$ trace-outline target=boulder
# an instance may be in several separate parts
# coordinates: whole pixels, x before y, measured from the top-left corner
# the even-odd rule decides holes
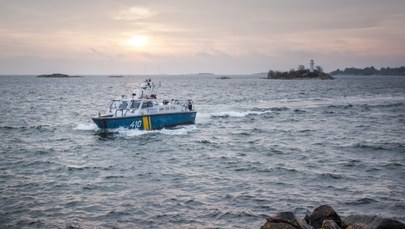
[[[296,217],[294,213],[290,212],[280,212],[275,216],[268,218],[266,223],[260,228],[263,229],[311,229],[311,227],[304,221]]]
[[[338,226],[335,221],[331,220],[324,220],[322,225],[321,229],[340,229],[342,228]]]
[[[306,215],[304,219],[310,225],[315,228],[321,228],[325,220],[331,220],[335,222],[340,228],[344,228],[342,225],[342,221],[340,217],[339,216],[330,205],[321,205],[320,207],[316,208],[310,216]]]
[[[348,225],[347,229],[355,229],[359,228],[370,229],[405,229],[405,225],[402,223],[394,219],[390,218],[386,218],[377,216],[363,215],[352,215],[345,218],[344,221],[345,224]]]
[[[280,222],[281,223],[275,223],[267,222],[259,229],[298,229],[293,226],[289,224]]]
[[[306,215],[303,220],[295,216],[295,214],[291,212],[281,212],[274,216],[268,218],[265,224],[260,228],[263,229],[337,229],[405,229],[405,224],[394,219],[377,216],[363,215],[353,215],[346,217],[343,221],[330,205],[323,205],[316,208],[311,215]]]

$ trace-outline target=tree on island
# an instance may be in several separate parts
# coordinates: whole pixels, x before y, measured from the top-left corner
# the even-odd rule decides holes
[[[302,71],[305,70],[305,66],[303,65],[299,65],[297,69],[298,71]]]

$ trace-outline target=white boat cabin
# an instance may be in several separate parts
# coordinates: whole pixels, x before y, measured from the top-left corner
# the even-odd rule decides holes
[[[98,116],[109,117],[118,117],[133,116],[142,115],[163,114],[185,112],[190,111],[194,111],[193,103],[192,100],[174,100],[176,99],[157,101],[157,91],[160,86],[156,85],[149,80],[147,80],[141,84],[139,89],[133,91],[131,98],[128,98],[123,95],[121,98],[112,100],[107,110],[106,114],[100,115]]]
[[[119,117],[126,116],[141,115],[162,114],[184,112],[189,111],[193,111],[192,101],[190,100],[185,101],[175,100],[174,99],[170,101],[166,100],[159,102],[155,99],[133,99],[124,98],[120,99],[112,100],[112,101],[105,115],[102,116]]]

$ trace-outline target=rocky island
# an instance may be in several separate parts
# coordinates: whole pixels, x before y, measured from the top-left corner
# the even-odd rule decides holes
[[[269,71],[269,72],[267,76],[268,79],[275,79],[290,80],[309,79],[316,79],[327,80],[334,79],[331,75],[321,72],[316,72],[318,71],[311,72],[307,70],[293,70],[295,71],[283,72],[277,72]]]
[[[294,68],[287,72],[287,71],[283,72],[270,70],[267,75],[267,79],[277,79],[288,80],[309,79],[319,79],[323,80],[328,79],[334,79],[331,75],[324,73],[322,67],[318,66],[317,65],[315,69],[314,67],[314,62],[312,59],[310,62],[310,69],[305,69],[305,65],[299,65],[296,71]]]
[[[54,73],[52,74],[47,74],[39,75],[36,77],[47,78],[70,78],[83,77],[81,76],[72,76],[64,74],[58,73]]]
[[[217,79],[225,80],[228,79],[232,79],[230,77],[226,76],[220,76],[222,77],[217,77]]]

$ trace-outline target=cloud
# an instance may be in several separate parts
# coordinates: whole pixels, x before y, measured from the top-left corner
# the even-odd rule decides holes
[[[157,15],[157,13],[147,8],[139,7],[131,7],[131,8],[123,10],[115,14],[113,17],[114,20],[133,21],[152,17],[156,15]]]

